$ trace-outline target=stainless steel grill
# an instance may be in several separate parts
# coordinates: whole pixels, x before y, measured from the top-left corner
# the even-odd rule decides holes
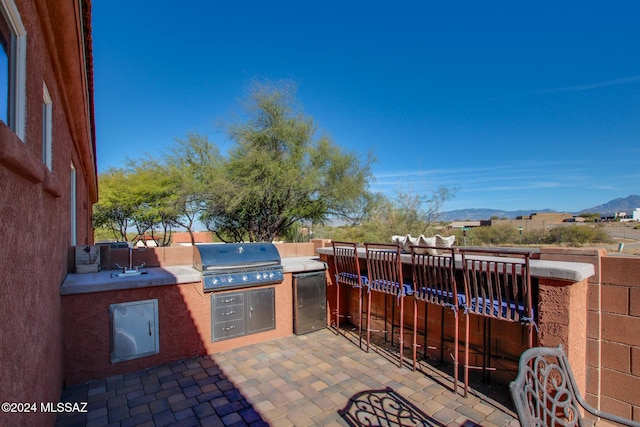
[[[202,272],[204,292],[209,292],[278,283],[283,282],[283,271],[280,254],[274,244],[267,242],[254,243],[201,244],[194,245],[193,267]]]

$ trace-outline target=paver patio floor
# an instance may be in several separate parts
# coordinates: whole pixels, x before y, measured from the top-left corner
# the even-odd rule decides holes
[[[350,332],[338,336],[330,328],[303,335],[296,335],[215,354],[187,359],[129,374],[119,375],[63,389],[62,402],[88,402],[89,413],[59,414],[55,426],[93,425],[98,426],[261,426],[344,426],[367,425],[402,426],[518,426],[506,387],[502,385],[472,384],[468,398],[453,393],[451,376],[423,361],[415,373],[410,367],[410,358],[402,369],[397,366],[397,353],[389,352],[382,346],[373,346],[368,354],[358,347],[357,337]]]

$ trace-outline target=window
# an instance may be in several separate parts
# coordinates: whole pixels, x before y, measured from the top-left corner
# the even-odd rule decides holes
[[[0,120],[4,121],[24,142],[25,136],[26,94],[26,32],[17,9],[13,0],[0,0],[0,112]]]
[[[42,121],[43,119],[42,128],[42,157],[43,161],[49,170],[52,170],[52,101],[45,83],[43,85],[43,102]]]
[[[71,233],[70,242],[71,246],[76,246],[77,240],[77,231],[76,233],[77,222],[76,209],[77,205],[76,198],[77,196],[76,169],[73,163],[71,164],[70,179],[70,217],[71,227],[70,231]]]
[[[9,82],[9,53],[11,34],[4,19],[0,19],[0,120],[8,125]]]

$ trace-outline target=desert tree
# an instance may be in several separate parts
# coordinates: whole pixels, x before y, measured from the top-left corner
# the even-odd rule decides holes
[[[174,224],[185,229],[190,235],[191,243],[195,244],[194,230],[199,221],[206,221],[206,214],[207,200],[212,199],[211,193],[215,191],[213,187],[217,183],[216,175],[221,168],[220,163],[221,157],[217,147],[208,141],[207,136],[196,133],[190,133],[183,139],[176,138],[176,144],[165,157],[162,169],[170,181],[172,191],[165,200],[165,207],[172,213],[171,218]]]
[[[149,159],[137,161],[128,160],[126,166],[122,168],[112,168],[100,174],[99,181],[100,193],[98,203],[94,204],[93,221],[94,227],[109,230],[117,241],[128,241],[132,234],[132,240],[141,240],[146,244],[145,234],[148,234],[161,245],[168,244],[174,214],[167,208],[167,203],[173,192],[171,178],[163,172],[157,160]],[[155,231],[158,227],[162,228],[162,236],[156,236]],[[135,233],[130,232],[135,229]]]
[[[216,165],[215,171],[208,176],[211,183],[203,219],[208,228],[224,241],[272,241],[300,220],[321,221],[330,216],[350,216],[360,207],[358,201],[367,193],[372,157],[362,158],[335,145],[327,135],[317,136],[315,120],[304,114],[295,97],[295,85],[287,82],[255,82],[251,87],[244,109],[244,120],[223,126],[233,144],[228,153]]]
[[[100,228],[108,230],[112,233],[114,238],[119,241],[128,241],[127,233],[129,228],[133,224],[132,220],[135,209],[135,204],[129,190],[129,173],[123,168],[111,168],[99,175],[99,199],[93,208],[93,227]]]

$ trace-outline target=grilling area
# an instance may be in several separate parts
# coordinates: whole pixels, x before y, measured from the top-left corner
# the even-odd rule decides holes
[[[180,421],[180,412],[188,407],[187,417],[202,421],[195,408],[205,402],[199,393],[208,393],[204,373],[217,369],[224,371],[213,376],[241,395],[243,404],[231,404],[223,389],[225,411],[236,415],[222,420],[223,425],[252,425],[239,414],[239,405],[256,421],[276,425],[310,425],[318,423],[320,412],[334,425],[350,425],[347,405],[368,393],[371,398],[378,392],[426,415],[427,425],[464,425],[464,414],[468,408],[467,425],[517,425],[506,386],[517,374],[516,358],[527,346],[527,329],[520,324],[492,326],[492,340],[498,344],[495,368],[486,379],[480,371],[471,371],[468,396],[464,398],[460,387],[454,393],[453,368],[449,355],[453,335],[450,312],[431,309],[425,319],[423,304],[417,310],[419,333],[428,324],[430,340],[439,341],[440,325],[444,324],[445,358],[430,344],[425,358],[420,347],[416,372],[412,368],[413,296],[405,300],[404,362],[398,367],[398,316],[396,300],[374,295],[371,312],[377,316],[371,329],[384,330],[384,319],[396,324],[394,344],[381,333],[372,333],[370,353],[366,352],[358,333],[358,290],[341,291],[337,300],[332,242],[320,240],[304,244],[245,245],[154,248],[133,251],[135,266],[145,262],[147,274],[132,277],[112,278],[108,271],[85,274],[70,274],[62,288],[65,329],[65,382],[68,390],[108,395],[113,384],[121,384],[104,403],[109,409],[109,400],[121,394],[135,393],[131,399],[124,399],[128,418],[146,410],[157,425],[149,400],[165,401],[174,423]],[[536,296],[536,345],[554,346],[564,344],[583,395],[593,380],[589,366],[587,323],[589,284],[601,274],[593,267],[602,261],[597,251],[555,250],[537,251],[530,261]],[[141,307],[140,314],[149,317],[154,330],[145,316],[144,335],[158,338],[156,342],[138,342],[141,352],[113,358],[119,337],[114,333],[115,305],[129,309],[129,303],[149,304],[158,321]],[[312,299],[315,312],[324,311],[324,326],[298,327],[309,320],[297,311],[302,285],[309,274],[323,279],[325,293]],[[271,392],[256,375],[251,381],[243,369],[248,365],[259,371],[256,360],[266,362]],[[135,398],[144,394],[123,385],[146,381],[155,382],[160,389],[147,395],[145,404]],[[115,249],[102,257],[105,264],[126,264],[127,250]],[[471,315],[471,341],[483,339],[484,321]],[[314,354],[323,360],[303,367],[294,352]],[[294,423],[290,415],[303,410],[318,412],[304,422]],[[321,410],[307,408],[313,390],[324,398]],[[162,393],[164,381],[172,382],[172,402]],[[266,395],[280,391],[289,398],[275,402]],[[403,269],[410,268],[410,254],[402,254]],[[261,255],[248,261],[243,256],[255,251]],[[178,377],[177,372],[193,370],[190,374]],[[366,364],[366,368],[354,368],[354,363]],[[487,412],[482,418],[471,410]],[[359,254],[364,264],[365,254],[361,247]],[[303,376],[315,379],[307,385]],[[206,400],[215,412],[214,400]],[[229,299],[231,306],[219,305]],[[344,416],[333,417],[341,409]]]
[[[283,281],[283,269],[281,263],[281,257],[275,246],[271,243],[241,243],[215,244],[201,244],[194,246],[194,267],[198,270],[203,272],[203,286],[205,292],[210,292],[279,283]]]

